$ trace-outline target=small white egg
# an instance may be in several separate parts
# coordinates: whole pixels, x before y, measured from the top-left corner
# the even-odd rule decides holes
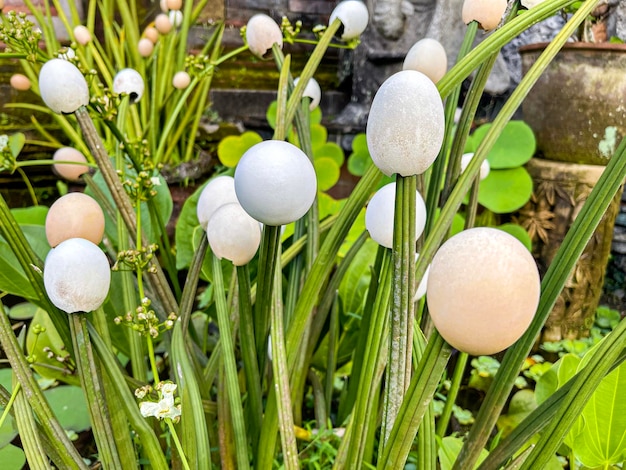
[[[140,100],[143,95],[145,86],[142,76],[135,70],[127,67],[116,74],[113,81],[113,89],[114,93],[119,94],[123,93],[128,95],[132,104]]]
[[[39,73],[39,85],[41,97],[46,105],[54,112],[67,114],[74,113],[80,106],[86,106],[89,102],[89,90],[85,78],[77,67],[72,63],[62,59],[51,59],[44,64]]]

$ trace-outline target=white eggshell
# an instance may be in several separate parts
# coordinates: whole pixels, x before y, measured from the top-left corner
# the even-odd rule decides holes
[[[393,235],[395,211],[395,205],[396,183],[392,182],[384,186],[377,191],[371,199],[366,209],[365,220],[366,227],[372,239],[384,247],[392,249],[393,245]],[[416,238],[419,238],[423,232],[426,221],[426,207],[423,199],[419,192],[416,192],[416,213],[415,224]]]
[[[282,49],[283,43],[283,37],[282,32],[278,24],[270,17],[264,14],[258,14],[251,17],[246,26],[246,41],[251,52],[256,56],[262,58],[266,56],[271,50],[273,45],[276,44]]]
[[[412,70],[406,70],[394,74],[383,83],[377,92],[371,106],[366,129],[367,144],[374,164],[386,175],[397,173],[403,176],[421,174],[429,168],[437,156],[443,142],[444,128],[444,109],[440,95],[435,85],[425,74]]]
[[[332,12],[329,19],[329,25],[337,18],[341,20],[343,27],[343,31],[340,30],[341,40],[348,40],[358,38],[364,31],[368,25],[369,17],[367,6],[362,1],[356,0],[344,0],[338,4]]]
[[[234,177],[228,176],[219,176],[209,181],[205,186],[200,195],[196,210],[198,219],[202,228],[206,230],[207,224],[211,217],[220,206],[230,203],[239,203],[235,191]]]
[[[465,24],[468,24],[472,21],[477,21],[482,29],[488,31],[496,28],[500,22],[507,6],[507,0],[465,0],[462,9],[462,19]]]
[[[136,70],[129,68],[124,68],[115,75],[113,82],[113,91],[118,94],[125,93],[129,95],[131,104],[140,100],[143,95],[145,86],[143,78]]]
[[[533,257],[523,244],[507,233],[493,228],[480,227],[463,231],[447,240],[439,249],[431,263],[426,297],[432,321],[444,339],[455,348],[472,355],[490,355],[506,349],[522,336],[530,324],[537,309],[540,293],[540,277]]]
[[[415,43],[409,50],[405,58],[403,65],[403,70],[415,70],[423,73],[436,83],[444,76],[447,70],[447,55],[445,49],[437,40],[430,38],[424,38]]]
[[[169,19],[173,27],[178,28],[182,25],[183,19],[183,14],[181,11],[177,10],[171,10],[169,13]]]
[[[239,203],[230,203],[221,206],[217,209],[209,221],[207,227],[207,238],[212,251],[219,259],[224,258],[232,261],[234,265],[239,266],[247,264],[255,255],[259,247],[261,239],[261,229],[259,223],[244,210]]]
[[[481,164],[480,169],[480,180],[484,180],[488,176],[490,172],[490,166],[488,160],[485,159]],[[474,153],[467,153],[462,155],[461,160],[461,172],[464,172],[474,156]]]
[[[315,200],[317,189],[316,175],[313,165],[305,153],[295,146],[285,141],[271,140],[256,144],[244,153],[235,170],[235,190],[240,204],[254,219],[267,225],[278,226],[290,223],[302,217],[309,209]]]
[[[78,181],[81,175],[89,171],[89,167],[86,165],[71,164],[65,163],[58,164],[53,164],[53,171],[63,178],[69,181]],[[82,163],[87,163],[87,159],[81,152],[74,148],[70,147],[63,147],[54,152],[53,160],[58,161],[64,161]]]
[[[310,78],[303,92],[303,97],[308,97],[311,101],[309,106],[309,110],[312,111],[319,105],[321,98],[321,88],[318,82],[314,78]],[[299,77],[294,79],[294,87],[299,81]]]
[[[46,291],[52,303],[58,308],[68,313],[93,311],[102,305],[109,291],[111,277],[109,263],[106,256],[98,246],[87,240],[79,238],[73,238],[65,241],[49,251],[45,261],[43,278]]]
[[[413,300],[413,302],[416,302],[420,299],[426,294],[428,283],[428,279],[430,271],[430,264],[426,270],[416,290]],[[416,256],[416,262],[419,257],[419,253]]]
[[[46,62],[41,69],[39,75],[39,86],[41,97],[46,105],[55,113],[64,114],[74,113],[80,106],[86,106],[89,102],[89,90],[85,78],[77,67],[72,63],[62,59],[55,58]]]

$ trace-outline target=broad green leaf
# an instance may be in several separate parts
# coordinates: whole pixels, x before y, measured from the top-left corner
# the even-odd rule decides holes
[[[508,233],[516,238],[530,251],[532,250],[532,241],[527,231],[523,227],[518,224],[512,223],[508,223],[498,226],[497,228]]]
[[[0,236],[0,290],[29,300],[34,300],[38,298],[28,279],[22,270],[19,263],[5,239]]]
[[[626,390],[626,365],[623,364],[605,377],[593,394],[583,410],[582,415],[578,422],[580,432],[571,437],[571,446],[575,455],[586,467],[592,468],[603,467],[623,462],[626,458],[626,403],[624,399],[624,390]]]
[[[228,136],[221,140],[218,145],[217,152],[219,160],[224,166],[234,168],[238,163],[241,158],[246,151],[256,144],[261,142],[262,140],[261,136],[257,133],[252,131],[247,131],[240,135],[234,135]]]
[[[29,355],[35,357],[35,362],[32,368],[43,377],[62,381],[69,384],[78,386],[80,383],[78,376],[73,374],[68,374],[63,371],[68,365],[57,361],[57,357],[63,357],[69,359],[69,354],[48,314],[45,310],[38,308],[35,312],[26,336],[26,350]],[[45,330],[38,334],[34,334],[35,326],[41,327]],[[53,357],[48,357],[49,352]]]
[[[342,203],[331,196],[325,193],[318,193],[318,209],[320,221],[327,217],[334,214],[338,213],[342,206]]]
[[[487,158],[492,169],[502,169],[519,167],[531,159],[535,152],[536,148],[536,141],[532,130],[524,121],[513,120],[506,125],[489,154]],[[476,147],[482,140],[491,126],[490,122],[479,127],[473,134],[472,139]]]
[[[311,144],[314,151],[324,145],[327,141],[328,133],[326,129],[323,125],[319,124],[311,124],[310,128]]]
[[[570,353],[563,356],[546,372],[542,375],[537,384],[535,390],[535,397],[538,404],[542,403],[546,400],[572,377],[576,372],[581,360],[579,356]]]
[[[201,229],[197,215],[197,206],[199,197],[202,191],[208,182],[196,189],[192,195],[188,197],[183,206],[176,224],[175,233],[176,255],[176,268],[179,270],[189,268],[194,253],[193,238],[194,231],[198,228]]]
[[[326,191],[333,187],[339,180],[340,174],[340,168],[334,160],[330,158],[323,157],[314,160],[314,166],[316,174],[318,187],[318,191]]]
[[[348,163],[347,167],[349,172],[353,175],[358,176],[363,176],[368,169],[373,163],[369,154],[369,153],[359,151],[359,152],[354,151],[348,158]]]
[[[79,386],[64,385],[46,390],[44,393],[53,411],[64,429],[78,433],[86,430],[91,427],[88,410],[83,390]]]
[[[364,244],[355,257],[339,286],[339,295],[342,301],[344,313],[361,314],[365,297],[368,289],[371,275],[371,270],[378,246],[373,240],[369,239]]]
[[[24,134],[19,132],[14,134],[9,137],[9,146],[11,153],[14,158],[17,158],[22,150],[25,143],[26,139]]]
[[[27,320],[31,319],[40,308],[34,304],[29,302],[22,302],[15,305],[9,309],[8,317],[15,320]]]
[[[503,438],[509,435],[537,406],[534,391],[527,389],[523,389],[514,394],[509,405],[507,414],[501,415],[498,419],[497,424]]]
[[[3,470],[21,470],[26,463],[26,458],[24,453],[22,449],[13,445],[8,445],[0,450],[0,462],[2,462],[2,466]]]
[[[318,147],[314,149],[314,159],[323,158],[329,158],[335,161],[340,168],[344,162],[344,155],[343,151],[340,146],[332,142],[327,142]]]
[[[500,170],[492,170],[487,177],[480,183],[478,200],[480,204],[495,213],[501,214],[512,212],[522,207],[530,199],[533,188],[533,184],[532,179],[524,167],[517,167],[519,168]]]
[[[447,436],[441,439],[438,439],[439,446],[438,447],[438,456],[441,470],[451,470],[456,459],[463,445],[463,440],[459,438],[451,436]],[[474,468],[477,468],[489,454],[487,450],[483,449],[481,452],[476,464]]]
[[[9,413],[6,418],[3,424],[0,428],[0,448],[4,448],[5,446],[9,445],[12,440],[18,435],[18,433],[15,421]],[[0,408],[0,414],[4,413],[4,408]],[[9,387],[7,390],[11,390]],[[0,456],[0,461],[2,461],[1,458]]]
[[[25,208],[12,209],[11,212],[13,216],[18,224],[43,225],[45,224],[45,220],[49,209],[47,206],[38,205]]]

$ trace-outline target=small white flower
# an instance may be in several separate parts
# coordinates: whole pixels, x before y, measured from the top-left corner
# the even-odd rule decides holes
[[[152,416],[158,419],[165,419],[167,418],[177,422],[181,415],[181,409],[180,405],[175,405],[175,401],[173,395],[177,387],[174,383],[167,382],[165,383],[161,383],[159,388],[161,399],[159,402],[140,402],[140,412],[144,418]]]
[[[156,186],[160,186],[161,184],[161,182],[159,178],[155,176],[150,178],[152,185]]]

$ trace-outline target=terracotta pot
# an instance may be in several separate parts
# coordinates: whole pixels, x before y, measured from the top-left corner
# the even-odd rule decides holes
[[[530,92],[522,106],[524,121],[528,123],[536,135],[538,150],[541,156],[551,160],[602,165],[607,163],[621,139],[626,133],[626,106],[623,101],[626,96],[626,44],[593,43],[568,43],[557,55]],[[523,70],[525,74],[547,45],[547,43],[530,45],[520,48]]]

